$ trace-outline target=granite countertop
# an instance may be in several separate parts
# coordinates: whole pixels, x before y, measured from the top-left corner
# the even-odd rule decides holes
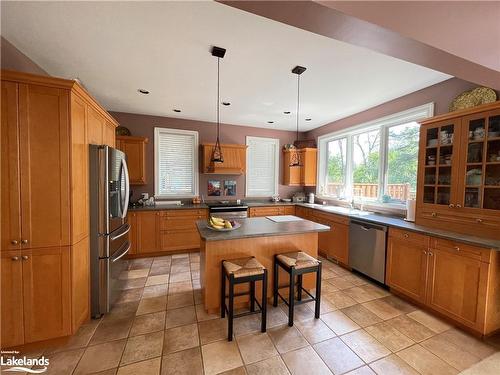
[[[290,202],[285,202],[279,201],[281,202],[266,201],[248,201],[244,203],[249,207],[256,207],[275,206],[285,206],[296,205],[296,203]]]
[[[207,220],[198,220],[196,224],[201,237],[207,241],[216,241],[249,238],[297,234],[317,232],[327,231],[331,228],[327,226],[303,219],[290,222],[275,222],[265,217],[255,217],[257,218],[237,219],[241,223],[241,227],[232,231],[217,231],[207,228]]]
[[[445,239],[452,240],[473,245],[491,248],[500,251],[500,240],[490,239],[433,228],[418,225],[412,222],[408,222],[401,218],[378,214],[366,211],[352,210],[348,208],[333,206],[327,206],[316,204],[301,203],[296,205],[314,209],[325,212],[346,216],[353,220],[369,222],[407,230]]]
[[[138,211],[151,211],[160,210],[183,209],[207,209],[208,207],[206,204],[202,204],[184,203],[181,205],[174,205],[176,204],[168,205],[163,205],[145,206],[129,207],[129,212]]]

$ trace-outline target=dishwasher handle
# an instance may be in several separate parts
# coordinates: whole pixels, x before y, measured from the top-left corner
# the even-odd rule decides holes
[[[382,225],[379,225],[363,221],[361,221],[351,220],[351,224],[357,225],[361,227],[363,230],[367,231],[371,229],[378,230],[382,231],[387,232],[387,227]]]

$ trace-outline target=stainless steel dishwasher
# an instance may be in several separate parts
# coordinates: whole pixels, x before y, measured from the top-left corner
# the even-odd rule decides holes
[[[349,248],[349,266],[363,274],[367,275],[373,279],[385,284],[386,245],[387,231],[387,227],[382,225],[375,224],[363,221],[351,220],[350,225]]]

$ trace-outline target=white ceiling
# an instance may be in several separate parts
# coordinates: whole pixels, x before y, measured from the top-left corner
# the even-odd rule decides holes
[[[79,77],[88,89],[108,110],[211,121],[215,121],[216,89],[216,59],[209,54],[212,44],[229,50],[221,61],[221,100],[231,102],[231,106],[221,108],[221,121],[225,123],[289,130],[295,129],[296,77],[290,71],[296,64],[308,67],[301,77],[301,131],[312,129],[450,78],[448,75],[260,17],[214,2],[1,2],[1,34],[51,75],[69,78]],[[137,88],[149,89],[150,95],[140,95]],[[180,108],[183,113],[173,113],[172,108]],[[282,114],[288,110],[292,115]],[[305,122],[308,117],[313,121]]]

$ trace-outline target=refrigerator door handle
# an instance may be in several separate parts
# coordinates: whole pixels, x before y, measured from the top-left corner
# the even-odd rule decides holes
[[[127,254],[129,251],[131,247],[131,243],[128,241],[124,244],[125,250],[118,252],[121,253],[117,256],[110,259],[113,263],[117,261]]]
[[[127,223],[126,225],[126,229],[121,233],[117,235],[110,237],[110,240],[113,241],[125,235],[129,232],[131,228],[130,224]]]
[[[130,183],[128,170],[128,166],[126,161],[124,157],[122,160],[122,167],[124,172],[125,178],[125,201],[124,206],[122,209],[122,218],[126,218],[128,211],[129,202],[130,196]]]

